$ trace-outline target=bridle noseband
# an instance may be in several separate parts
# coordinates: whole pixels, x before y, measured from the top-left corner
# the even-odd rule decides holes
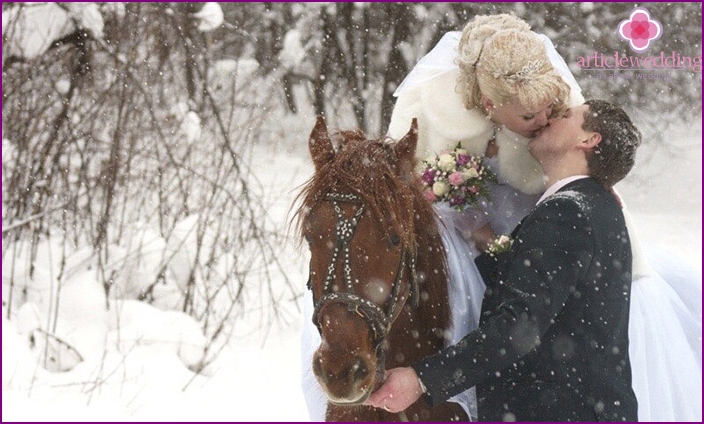
[[[354,234],[358,223],[366,207],[360,196],[353,194],[341,194],[332,192],[325,195],[324,200],[332,202],[337,218],[335,234],[336,240],[327,269],[321,298],[316,302],[313,315],[313,322],[322,334],[322,329],[318,319],[321,310],[326,306],[333,303],[339,303],[347,305],[348,309],[362,316],[374,333],[378,361],[377,372],[383,377],[385,357],[387,347],[386,338],[393,322],[401,312],[404,303],[399,302],[399,297],[406,267],[410,266],[409,289],[414,307],[418,307],[420,296],[415,266],[415,255],[410,254],[404,242],[402,246],[402,254],[395,280],[392,287],[391,300],[386,311],[369,300],[363,298],[355,293],[354,286],[359,281],[353,277],[350,258],[350,249],[349,244]],[[337,261],[342,253],[344,288],[334,292],[332,286],[336,278]],[[346,220],[338,202],[359,203],[359,207],[352,218]],[[312,290],[310,278],[307,287]]]

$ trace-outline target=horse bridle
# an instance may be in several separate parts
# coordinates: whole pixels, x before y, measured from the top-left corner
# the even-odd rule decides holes
[[[402,247],[402,255],[392,288],[390,303],[386,312],[379,306],[355,293],[354,286],[359,281],[353,277],[350,258],[350,242],[355,233],[356,227],[364,211],[365,206],[360,196],[353,194],[343,194],[331,192],[325,195],[324,200],[332,202],[337,218],[335,234],[336,240],[327,269],[321,298],[316,302],[313,315],[313,322],[322,335],[322,329],[318,319],[321,310],[326,306],[333,303],[339,303],[347,305],[348,309],[362,316],[374,333],[377,358],[378,363],[377,372],[383,378],[387,346],[386,339],[392,324],[400,313],[404,305],[398,301],[406,267],[410,266],[410,295],[414,307],[418,307],[420,294],[415,266],[415,255],[411,254],[404,243]],[[332,291],[332,285],[336,278],[337,263],[342,252],[344,290]],[[339,203],[344,202],[360,204],[352,218],[346,220]],[[308,288],[312,290],[311,280],[309,276]]]

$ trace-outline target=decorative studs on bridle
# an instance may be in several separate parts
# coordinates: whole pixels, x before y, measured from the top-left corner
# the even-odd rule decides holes
[[[379,306],[355,293],[355,284],[359,282],[353,275],[350,257],[350,242],[365,209],[361,197],[353,194],[328,193],[323,199],[332,202],[337,218],[335,234],[336,240],[327,269],[322,291],[321,298],[316,302],[313,315],[313,321],[322,335],[322,331],[318,318],[321,311],[325,306],[334,303],[346,304],[348,308],[363,317],[374,333],[379,366],[376,371],[383,373],[386,349],[387,345],[386,338],[393,322],[400,313],[403,305],[399,300],[405,269],[410,267],[409,286],[409,295],[412,300],[413,306],[417,307],[419,303],[419,289],[415,266],[415,256],[409,253],[406,244],[402,245],[401,259],[392,288],[390,302],[386,311]],[[336,278],[337,263],[341,256],[342,262],[342,276],[345,283],[345,288],[333,292],[333,283]],[[341,202],[354,203],[360,205],[352,218],[346,220],[339,204]],[[312,290],[310,278],[307,287]]]

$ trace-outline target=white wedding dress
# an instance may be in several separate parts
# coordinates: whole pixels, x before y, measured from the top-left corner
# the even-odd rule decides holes
[[[454,61],[461,32],[452,32],[445,35],[438,45],[419,62],[396,91],[398,98],[389,128],[389,135],[396,140],[406,133],[413,117],[419,120],[419,156],[454,148],[458,141],[473,155],[483,155],[489,139],[494,136],[499,149],[497,157],[485,159],[485,163],[498,175],[498,183],[490,185],[490,201],[475,210],[459,212],[442,204],[435,205],[447,254],[449,273],[448,289],[451,301],[453,325],[449,344],[455,343],[478,325],[484,289],[484,283],[474,263],[477,252],[467,235],[488,221],[495,234],[509,234],[535,204],[544,188],[541,168],[528,153],[526,139],[504,128],[495,129],[478,110],[467,110],[455,90],[455,84],[459,71]],[[677,258],[648,245],[644,246],[640,243],[628,211],[624,208],[634,253],[633,275],[629,329],[629,352],[633,376],[633,388],[638,400],[639,421],[702,421],[701,319],[702,273]],[[313,310],[312,295],[308,291],[304,297],[302,346],[303,390],[312,421],[325,421],[326,399],[311,370],[312,356],[321,339],[310,319]],[[570,107],[584,102],[579,86],[564,61],[547,37],[540,35],[553,65],[571,87]],[[474,419],[477,415],[474,391],[470,389],[452,399],[462,405]]]

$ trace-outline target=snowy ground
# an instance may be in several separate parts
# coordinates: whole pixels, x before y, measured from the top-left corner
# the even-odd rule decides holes
[[[81,353],[83,362],[76,360],[74,351],[55,341],[44,347],[41,336],[30,343],[30,331],[48,321],[53,305],[47,301],[15,309],[11,320],[6,319],[5,303],[10,297],[3,278],[2,363],[2,421],[306,421],[307,413],[300,388],[300,359],[298,335],[301,327],[300,296],[280,305],[277,320],[261,321],[261,310],[249,310],[235,316],[234,335],[215,361],[198,376],[187,368],[196,362],[204,340],[197,323],[189,317],[173,311],[166,312],[137,301],[112,302],[109,312],[103,307],[105,299],[94,275],[80,263],[90,256],[90,251],[80,249],[70,255],[78,270],[62,287],[56,333]],[[668,144],[650,140],[641,150],[636,170],[619,188],[635,219],[643,241],[658,244],[689,261],[701,270],[702,133],[701,125],[684,127],[681,133],[668,132]],[[288,211],[298,187],[313,173],[305,141],[314,121],[310,108],[298,115],[277,119],[271,144],[253,147],[253,167],[267,194],[270,218],[284,224],[289,218]],[[279,254],[290,279],[296,283],[299,293],[304,291],[308,253],[296,246],[295,235],[291,234],[289,242],[281,246]],[[37,56],[46,50],[52,40],[66,34],[43,34],[33,28],[18,41],[26,57]],[[50,350],[60,357],[60,366],[77,363],[69,372],[50,372],[43,367],[39,356]],[[210,13],[198,13],[202,31],[221,25],[222,13],[216,3],[209,3]],[[36,280],[47,282],[54,279],[51,253],[41,250]],[[102,33],[103,21],[94,4],[88,4],[83,17],[96,19],[82,23],[96,34]],[[51,21],[68,20],[67,13],[51,9]],[[41,288],[51,297],[52,286],[46,283]],[[274,280],[273,287],[284,288],[286,282]],[[62,25],[54,25],[46,31],[67,29]],[[9,16],[3,13],[3,30]],[[31,294],[41,301],[41,294]]]
[[[3,370],[2,421],[306,421],[307,414],[300,388],[300,358],[298,340],[301,318],[295,302],[285,309],[282,321],[262,330],[256,322],[243,323],[238,334],[207,372],[208,376],[194,376],[184,365],[182,351],[166,345],[138,340],[120,351],[110,348],[105,355],[87,355],[84,362],[68,373],[51,373],[38,366],[36,349],[29,350],[26,335],[20,335],[15,323],[3,319]],[[686,258],[701,270],[701,126],[676,135],[675,151],[665,151],[654,142],[644,147],[635,171],[619,188],[636,220],[643,240],[656,243]],[[310,176],[312,169],[307,153],[307,132],[313,123],[313,118],[288,117],[292,128],[301,134],[292,141],[254,148],[255,167],[272,200],[271,214],[283,222],[299,185]],[[293,233],[289,245],[282,247],[282,257],[289,258],[290,275],[303,291],[308,253],[296,247]]]
[[[196,376],[186,368],[183,351],[188,348],[187,343],[175,349],[173,344],[153,341],[159,337],[183,340],[183,336],[164,327],[176,322],[160,318],[158,310],[134,310],[135,304],[130,302],[122,308],[133,308],[122,317],[122,343],[120,351],[110,344],[117,336],[112,324],[108,322],[107,352],[103,355],[101,346],[88,338],[91,331],[96,335],[104,333],[103,322],[83,322],[75,325],[79,331],[68,330],[75,323],[68,317],[62,335],[81,351],[86,360],[67,373],[52,373],[42,368],[38,360],[39,350],[28,348],[26,328],[19,328],[26,319],[6,320],[3,307],[3,370],[2,421],[308,421],[308,415],[300,389],[300,358],[298,337],[301,319],[297,300],[281,307],[279,321],[261,323],[259,311],[252,311],[249,321],[235,324],[236,335],[214,363],[206,369],[207,376]],[[307,135],[314,121],[312,115],[306,123],[299,117],[291,117],[291,125],[281,124],[282,128],[301,127],[297,145],[284,145],[277,141],[267,146],[255,146],[252,153],[256,173],[270,199],[269,213],[281,223],[289,221],[289,211],[298,188],[313,172],[307,154]],[[280,255],[292,280],[298,283],[300,293],[305,285],[307,252],[301,249],[292,234],[289,244],[282,246]],[[97,294],[86,294],[86,287],[95,283],[86,275],[68,283],[65,293],[78,308],[91,317],[104,315],[90,305]],[[71,287],[82,294],[72,296]],[[150,324],[132,322],[151,320]],[[115,321],[111,313],[106,321]]]

